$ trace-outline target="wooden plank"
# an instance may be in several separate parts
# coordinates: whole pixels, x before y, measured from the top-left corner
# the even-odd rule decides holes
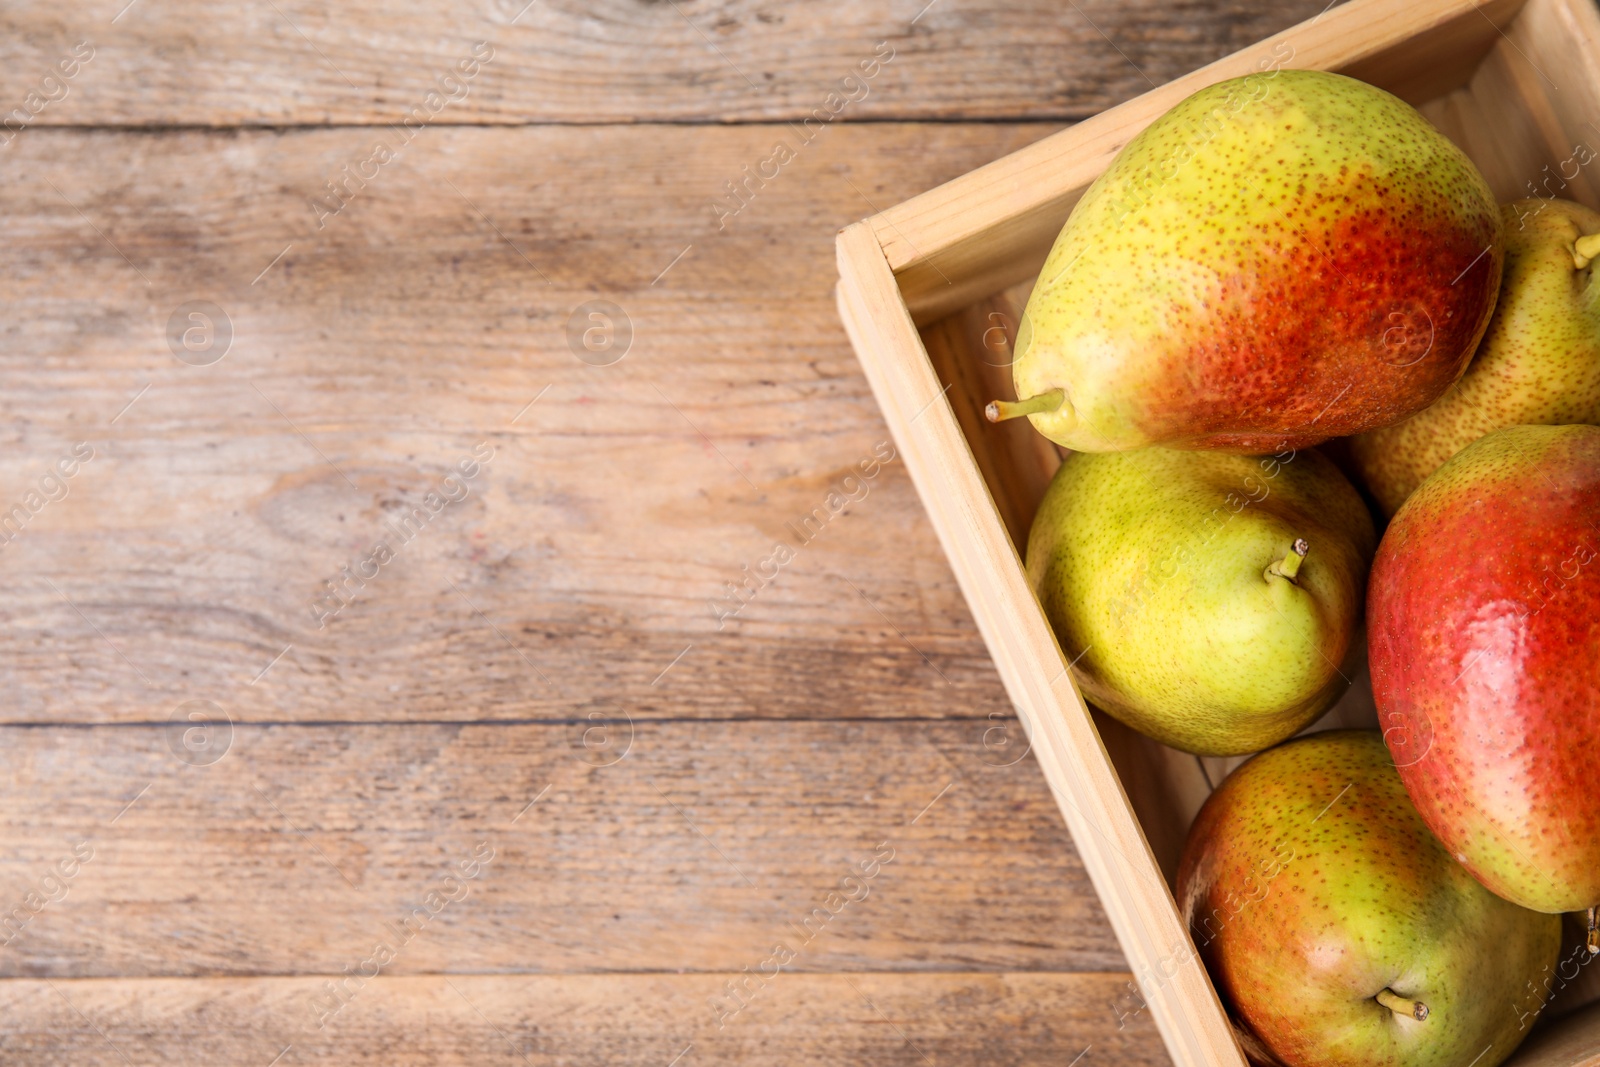
[[[344,164],[369,158],[372,130],[132,133],[35,130],[0,156],[8,237],[0,251],[4,322],[0,514],[8,514],[80,440],[96,452],[0,553],[0,665],[6,721],[164,721],[183,700],[213,699],[238,720],[569,718],[616,706],[635,716],[916,716],[1010,714],[985,651],[898,460],[864,480],[859,469],[889,437],[836,318],[831,233],[849,220],[1016,149],[1046,131],[1037,125],[873,126],[846,126],[807,148],[721,230],[711,201],[722,180],[768,152],[787,127],[429,129],[320,227],[308,202]],[[497,451],[463,502],[449,506],[359,590],[341,577],[483,441]],[[195,299],[224,307],[236,333],[226,357],[209,367],[179,362],[165,333],[176,308]],[[589,366],[569,346],[569,319],[594,298],[622,305],[635,331],[630,352],[614,366]],[[796,556],[733,617],[727,589],[770,559],[781,540]],[[313,607],[335,579],[354,600],[319,629]]]
[[[0,1054],[10,1066],[69,1063],[79,1067],[123,1067],[186,1062],[218,1067],[264,1067],[280,1054],[282,1067],[322,1064],[361,1067],[407,1062],[449,1065],[543,1067],[580,1064],[650,1067],[726,1064],[747,1067],[796,1064],[995,1065],[1102,1063],[1147,1067],[1167,1063],[1154,1028],[1141,1016],[1116,1013],[1117,997],[1126,995],[1126,974],[1031,974],[815,975],[782,973],[750,995],[749,1006],[719,1027],[711,1003],[742,973],[723,975],[617,975],[574,977],[452,975],[371,980],[320,1030],[312,1007],[323,983],[316,978],[0,982]]]
[[[1544,3],[1532,2],[1511,28],[1517,36],[1501,39],[1485,58],[1466,89],[1456,91],[1423,111],[1462,146],[1479,166],[1492,190],[1501,202],[1536,196],[1555,196],[1593,203],[1593,194],[1581,160],[1594,158],[1595,150],[1588,142],[1600,143],[1593,129],[1580,117],[1584,93],[1575,92],[1582,79],[1568,79],[1565,92],[1545,83],[1545,76],[1526,58],[1533,40],[1544,39],[1525,32],[1524,19],[1535,22]],[[1568,106],[1560,113],[1552,102],[1563,99]]]
[[[483,972],[734,971],[761,963],[775,939],[788,939],[799,954],[789,969],[1122,971],[1126,966],[1015,722],[805,722],[625,723],[580,720],[570,724],[240,726],[202,738],[155,726],[1,728],[0,879],[0,976],[63,977],[340,974],[410,923],[387,974]]]
[[[1593,162],[1600,150],[1600,130],[1592,118],[1600,104],[1600,62],[1593,54],[1600,46],[1600,14],[1585,0],[1530,0],[1481,64],[1467,86],[1427,105],[1423,112],[1472,156],[1499,200],[1560,197],[1591,205],[1600,204],[1600,181],[1595,178]]]
[[[1526,0],[1496,0],[1482,5],[1466,0],[1359,0],[1290,28],[949,183],[882,212],[869,221],[917,323],[933,321],[983,296],[1034,277],[1077,199],[1130,139],[1184,98],[1203,87],[1230,78],[1281,67],[1339,70],[1390,89],[1419,105],[1462,85],[1501,35],[1493,19],[1509,20]]]
[[[1600,14],[1594,5],[1580,0],[1531,0],[1525,15],[1509,28],[1507,44],[1523,51],[1506,64],[1519,72],[1536,123],[1545,140],[1541,169],[1522,177],[1515,195],[1560,196],[1593,206],[1600,202],[1600,176],[1596,176],[1594,162],[1600,151],[1600,130],[1594,118],[1600,109]]]
[[[988,399],[1016,399],[1011,370],[1015,335],[1032,286],[1031,281],[965,308],[921,331],[924,346],[939,380],[952,386],[945,394],[987,485],[1002,487],[994,499],[1018,553],[1024,553],[1036,506],[1061,460],[1061,450],[1023,420],[997,424],[989,423],[982,411]]]
[[[0,15],[0,109],[22,108],[33,124],[204,125],[398,122],[418,109],[433,121],[467,123],[579,123],[661,121],[801,121],[819,111],[827,120],[1085,118],[1318,12],[1324,0],[1227,1],[1216,4],[1084,0],[1074,8],[1043,0],[1014,3],[863,4],[832,0],[795,9],[744,0],[647,5],[620,2],[574,5],[490,0],[464,6],[405,0],[379,5],[328,5],[305,0],[220,6],[195,0],[135,0],[113,21],[118,9],[19,0]],[[93,57],[64,82],[44,82],[82,40],[92,45]],[[470,79],[460,77],[459,63],[473,64],[476,43],[489,44]]]
[[[1600,1067],[1600,1011],[1591,1010],[1570,1017],[1536,1032],[1508,1063],[1507,1067]]]
[[[1024,577],[1019,557],[924,348],[869,221],[845,229],[838,239],[840,313],[978,624],[995,655],[997,671],[1010,693],[1091,879],[1142,989],[1143,999],[1175,1060],[1181,1063],[1242,1067],[1244,1062],[1208,976],[1177,913],[1172,894],[1070,672],[1069,664]]]

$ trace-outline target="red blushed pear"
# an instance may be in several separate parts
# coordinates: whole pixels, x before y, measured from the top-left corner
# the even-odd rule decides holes
[[[1258,1062],[1315,1067],[1495,1067],[1515,1049],[1544,1002],[1532,983],[1557,962],[1561,919],[1522,908],[1491,893],[1453,860],[1417,816],[1377,730],[1316,733],[1261,753],[1228,777],[1201,809],[1185,847],[1178,878],[1178,899],[1216,985],[1245,1031],[1241,1041]]]
[[[1375,701],[1404,785],[1430,829],[1478,880],[1505,899],[1545,913],[1590,909],[1590,951],[1597,949],[1594,906],[1600,903],[1600,427],[1513,426],[1489,434],[1463,449],[1422,483],[1396,514],[1379,547],[1368,590],[1369,649]]]
[[[1494,307],[1502,265],[1500,212],[1491,191],[1470,160],[1407,103],[1369,84],[1323,71],[1273,70],[1219,83],[1194,93],[1131,140],[1077,203],[1042,270],[1019,327],[1013,375],[1019,401],[991,404],[990,419],[1027,415],[1042,434],[1075,451],[1121,451],[1153,444],[1261,455],[1397,423],[1437,400],[1463,372]]]
[[[1422,481],[1465,445],[1495,429],[1517,425],[1600,424],[1600,264],[1600,213],[1577,203],[1560,200],[1524,200],[1504,205],[1505,264],[1499,299],[1486,332],[1462,378],[1441,400],[1404,422],[1351,439],[1350,452],[1361,477],[1386,514],[1392,515]]]

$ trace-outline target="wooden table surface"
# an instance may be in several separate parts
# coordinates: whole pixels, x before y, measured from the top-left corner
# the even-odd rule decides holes
[[[0,764],[0,1063],[91,1064],[1156,1064],[1167,1060],[920,506],[837,321],[831,294],[836,229],[1309,16],[1326,1],[896,0],[892,3],[506,0],[16,2],[0,13],[2,381],[0,469]]]

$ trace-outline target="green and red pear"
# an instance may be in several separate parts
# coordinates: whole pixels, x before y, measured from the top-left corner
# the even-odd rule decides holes
[[[1501,897],[1541,912],[1567,912],[1600,905],[1600,522],[1600,427],[1574,425],[1510,427],[1493,432],[1464,448],[1425,481],[1398,511],[1379,546],[1368,590],[1369,651],[1375,702],[1401,777],[1428,827],[1475,877]]]
[[[1491,191],[1470,160],[1407,103],[1362,81],[1319,71],[1271,70],[1212,85],[1190,96],[1133,138],[1078,202],[1044,265],[1019,326],[1013,376],[1019,402],[991,404],[991,419],[1025,415],[1049,438],[1075,451],[1120,451],[1154,444],[1262,455],[1398,422],[1436,401],[1463,371],[1493,311],[1501,270],[1500,211]]]
[[[1462,378],[1438,402],[1402,423],[1364,434],[1351,440],[1351,453],[1362,478],[1386,514],[1392,515],[1423,480],[1463,447],[1491,431],[1513,425],[1600,424],[1600,283],[1594,260],[1600,253],[1600,212],[1567,200],[1517,200],[1503,208],[1505,259],[1500,294],[1486,332]]]
[[[1338,731],[1313,734],[1259,754],[1228,777],[1206,802],[1189,833],[1178,876],[1178,901],[1216,986],[1242,1028],[1241,1040],[1256,1062],[1305,1067],[1495,1067],[1515,1049],[1545,1001],[1534,981],[1557,963],[1561,918],[1530,911],[1491,894],[1448,854],[1412,807],[1378,731]]]

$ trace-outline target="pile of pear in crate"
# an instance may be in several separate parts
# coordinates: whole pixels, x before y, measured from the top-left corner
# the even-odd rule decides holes
[[[1018,332],[1013,370],[1018,401],[991,404],[991,420],[1021,416],[1070,452],[1042,500],[1027,543],[1026,571],[1088,701],[1167,746],[1210,757],[1257,753],[1216,787],[1193,824],[1178,871],[1177,900],[1248,1055],[1268,1064],[1495,1066],[1512,1053],[1546,1002],[1558,974],[1569,980],[1598,948],[1594,906],[1600,903],[1600,426],[1600,318],[1600,212],[1558,198],[1499,204],[1471,161],[1406,102],[1360,81],[1327,73],[1288,70],[1221,83],[1195,93],[1133,139],[1078,203],[1041,271]],[[1302,733],[1340,698],[1358,668],[1365,639],[1379,728]]]

